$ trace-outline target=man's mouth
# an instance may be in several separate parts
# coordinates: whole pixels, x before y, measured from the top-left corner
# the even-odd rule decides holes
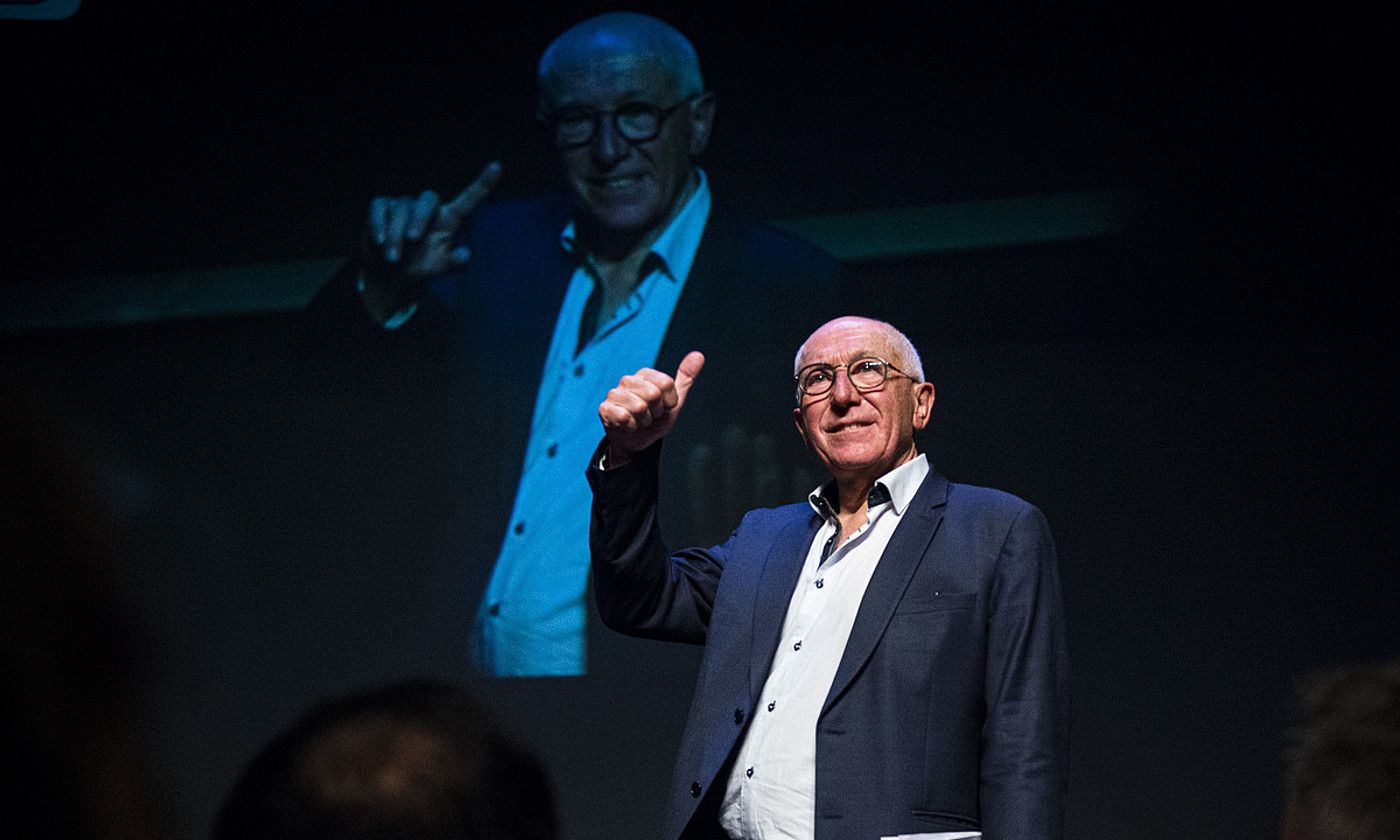
[[[606,178],[596,179],[592,182],[595,187],[606,190],[625,190],[633,188],[641,182],[641,176],[615,176]]]
[[[838,434],[843,432],[861,429],[874,424],[870,421],[853,421],[833,425],[826,430],[828,434]]]

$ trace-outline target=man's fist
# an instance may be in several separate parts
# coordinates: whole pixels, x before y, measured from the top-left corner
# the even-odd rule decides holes
[[[634,374],[623,377],[617,386],[609,391],[599,410],[607,441],[607,463],[611,468],[622,464],[663,437],[674,425],[688,393],[704,364],[704,355],[697,351],[692,351],[683,358],[674,378],[652,368],[643,368]]]

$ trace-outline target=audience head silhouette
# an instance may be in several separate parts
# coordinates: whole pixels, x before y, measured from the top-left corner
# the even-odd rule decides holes
[[[343,840],[553,840],[557,834],[549,782],[541,764],[502,730],[498,722],[480,703],[458,686],[417,680],[322,703],[265,747],[244,771],[215,820],[213,840],[302,840],[339,838]]]
[[[1306,675],[1299,688],[1302,718],[1290,759],[1288,786],[1289,802],[1283,829],[1284,840],[1393,840],[1400,837],[1400,657],[1377,665],[1347,667]]]

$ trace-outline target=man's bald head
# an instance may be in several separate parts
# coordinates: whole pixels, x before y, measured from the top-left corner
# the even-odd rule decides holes
[[[592,17],[568,29],[554,40],[544,52],[539,63],[537,77],[541,98],[549,100],[553,80],[565,69],[606,58],[627,57],[645,57],[655,62],[675,83],[677,96],[686,97],[704,92],[704,85],[697,54],[687,38],[665,22],[647,15],[629,12],[613,12]]]
[[[808,360],[804,358],[808,345],[827,331],[845,329],[858,328],[881,336],[888,345],[888,360],[916,382],[923,382],[925,377],[921,359],[917,350],[907,336],[888,322],[857,316],[841,316],[821,326],[799,347],[794,359],[794,375],[809,361],[827,361],[823,360]]]

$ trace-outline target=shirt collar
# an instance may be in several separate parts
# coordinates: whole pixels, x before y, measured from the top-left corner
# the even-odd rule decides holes
[[[870,509],[890,501],[895,515],[902,515],[914,497],[930,470],[926,455],[920,454],[913,459],[888,472],[876,481],[867,498],[867,504]],[[833,479],[816,488],[809,496],[809,503],[815,511],[826,519],[833,518],[834,512],[830,500],[836,493]]]
[[[689,262],[698,241],[699,232],[703,229],[710,208],[711,198],[706,176],[700,168],[696,166],[695,170],[698,180],[697,187],[677,214],[651,246],[647,261],[655,264],[662,274],[673,281],[677,279],[673,271],[673,266]],[[575,221],[571,217],[560,235],[560,246],[567,253],[582,261],[587,255],[577,237]]]

